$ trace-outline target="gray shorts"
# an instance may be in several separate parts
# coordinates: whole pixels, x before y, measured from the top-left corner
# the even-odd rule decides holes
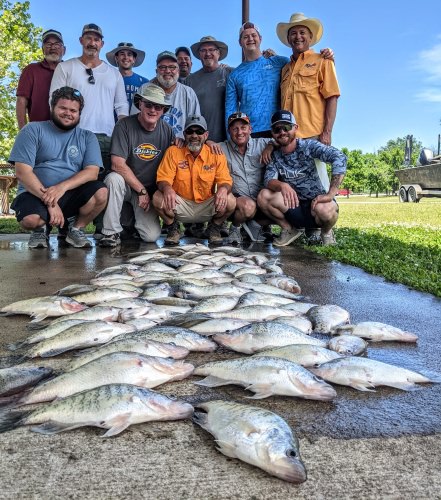
[[[206,222],[211,220],[215,214],[214,197],[212,197],[200,203],[185,199],[176,194],[176,219],[181,222],[186,223]]]

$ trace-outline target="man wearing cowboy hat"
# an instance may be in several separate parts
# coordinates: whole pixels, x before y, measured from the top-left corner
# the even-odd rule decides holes
[[[292,54],[290,62],[282,69],[281,84],[281,90],[282,108],[289,110],[294,114],[298,126],[297,137],[304,138],[315,138],[324,144],[330,145],[332,130],[336,116],[337,102],[340,92],[333,60],[325,59],[310,48],[321,39],[323,32],[322,24],[318,19],[308,18],[303,13],[294,13],[288,23],[278,23],[277,28],[277,34],[282,43],[292,48]],[[325,187],[330,186],[325,165],[319,161],[318,170]]]
[[[133,67],[137,67],[141,65],[145,58],[145,52],[139,49],[135,48],[131,42],[120,42],[115,49],[105,54],[108,61],[112,66],[117,66],[123,78],[129,106],[129,115],[132,109],[133,97],[141,85],[148,82],[148,79],[140,75],[133,72]]]
[[[104,181],[109,190],[109,198],[103,221],[103,230],[104,237],[100,242],[100,246],[113,247],[120,245],[120,234],[122,230],[120,219],[123,202],[128,201],[133,207],[135,219],[135,228],[144,242],[154,242],[159,238],[161,231],[158,216],[151,203],[153,194],[156,190],[156,172],[166,150],[173,142],[175,137],[171,127],[161,118],[168,108],[165,92],[159,87],[149,82],[141,86],[135,94],[133,104],[139,109],[139,113],[123,119],[116,124],[112,138],[111,149],[112,171]]]

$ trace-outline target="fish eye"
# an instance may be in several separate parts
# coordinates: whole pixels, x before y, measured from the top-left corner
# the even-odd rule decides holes
[[[286,455],[291,458],[296,458],[297,456],[297,454],[295,450],[294,449],[290,449],[286,451]]]

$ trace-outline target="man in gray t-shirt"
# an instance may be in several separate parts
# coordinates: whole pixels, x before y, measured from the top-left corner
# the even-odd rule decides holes
[[[120,244],[120,234],[123,230],[120,220],[121,212],[124,201],[128,201],[133,206],[135,221],[135,228],[143,241],[154,242],[159,238],[161,231],[158,215],[151,204],[151,198],[156,189],[156,173],[166,149],[174,142],[175,138],[172,128],[161,117],[168,107],[165,100],[165,93],[163,89],[150,83],[141,86],[135,94],[133,104],[141,111],[137,114],[120,120],[116,125],[112,136],[111,149],[112,171],[104,181],[109,190],[109,199],[103,221],[103,230],[104,238],[100,240],[100,246],[109,247],[114,247]]]
[[[97,181],[99,171],[103,168],[98,141],[93,133],[78,127],[84,100],[80,92],[70,87],[63,87],[54,91],[51,98],[51,121],[32,122],[23,127],[17,137],[9,159],[15,167],[19,185],[18,194],[12,205],[18,221],[24,229],[33,230],[28,244],[30,248],[48,248],[49,225],[62,227],[69,224],[65,241],[75,247],[90,247],[91,243],[84,234],[83,229],[106,206],[107,190],[102,182]]]

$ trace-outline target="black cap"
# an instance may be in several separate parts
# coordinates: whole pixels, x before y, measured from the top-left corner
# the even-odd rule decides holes
[[[182,47],[177,47],[175,51],[175,55],[177,56],[179,52],[181,52],[182,51],[187,53],[190,58],[191,58],[191,53],[189,48],[184,46],[180,46]]]
[[[288,123],[295,126],[296,122],[294,116],[290,111],[286,110],[281,110],[274,113],[271,118],[271,127],[278,123]]]

